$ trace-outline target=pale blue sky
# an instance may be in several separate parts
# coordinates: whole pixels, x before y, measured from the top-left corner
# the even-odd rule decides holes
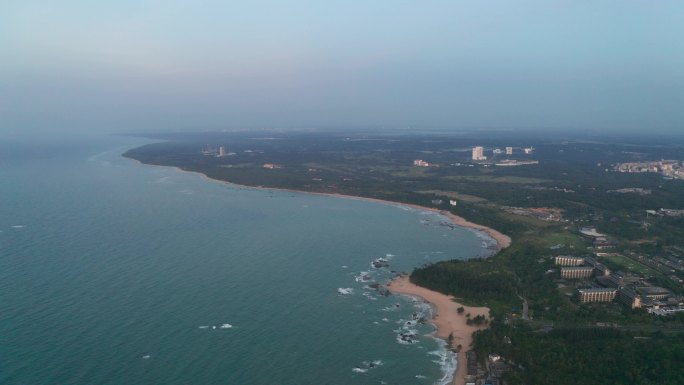
[[[65,130],[142,131],[255,127],[395,126],[432,127],[532,127],[684,131],[684,1],[580,1],[517,1],[505,0],[441,1],[356,0],[338,1],[269,1],[167,0],[151,1],[1,0],[0,5],[0,131],[17,130],[60,131]]]

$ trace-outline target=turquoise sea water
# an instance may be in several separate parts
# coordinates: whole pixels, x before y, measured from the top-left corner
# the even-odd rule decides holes
[[[0,145],[0,385],[86,384],[438,384],[453,363],[440,342],[429,336],[433,327],[409,321],[429,313],[429,307],[406,298],[381,295],[367,285],[387,282],[393,271],[407,271],[426,262],[488,254],[481,243],[493,241],[467,229],[450,229],[439,224],[445,219],[434,214],[387,205],[345,199],[235,187],[170,168],[141,165],[119,155],[127,149],[146,142],[135,138],[112,138],[64,143],[17,143]],[[373,269],[370,263],[379,257],[389,260],[390,268]],[[415,343],[407,344],[397,336],[415,333]]]

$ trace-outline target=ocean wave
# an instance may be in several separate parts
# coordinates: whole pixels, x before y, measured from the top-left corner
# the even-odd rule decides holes
[[[458,365],[456,353],[449,350],[447,342],[439,338],[433,337],[440,347],[439,350],[429,352],[428,354],[437,357],[437,359],[432,361],[439,365],[442,376],[438,381],[437,384],[442,385],[446,385],[452,383],[454,374]]]
[[[338,288],[337,291],[340,295],[349,295],[353,294],[354,291],[353,288]]]

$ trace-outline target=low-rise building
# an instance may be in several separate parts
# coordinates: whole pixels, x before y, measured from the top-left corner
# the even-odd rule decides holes
[[[616,297],[617,293],[617,289],[607,288],[589,288],[587,289],[578,289],[579,298],[581,303],[598,302],[609,302],[613,301]]]
[[[585,258],[585,263],[590,266],[594,267],[595,272],[596,276],[609,276],[611,273],[610,269],[609,269],[604,265],[597,261],[595,258],[594,258],[589,257]]]
[[[633,309],[642,307],[641,297],[633,290],[626,288],[620,290],[617,297],[619,301],[632,308]]]
[[[647,286],[643,287],[638,287],[637,290],[644,298],[656,301],[660,300],[664,300],[668,298],[672,293],[667,289],[661,287],[653,286]]]
[[[617,240],[606,238],[608,237],[596,237],[592,243],[594,247],[595,247],[600,250],[615,248],[618,244]]]
[[[592,275],[594,268],[590,266],[576,266],[578,267],[572,266],[574,267],[561,267],[560,270],[562,278],[571,279],[577,279],[588,278]]]
[[[417,159],[413,161],[413,165],[419,167],[429,167],[430,165],[428,162],[420,159]]]
[[[562,256],[560,255],[555,257],[555,264],[561,266],[579,266],[583,265],[585,260],[581,257],[567,256]]]

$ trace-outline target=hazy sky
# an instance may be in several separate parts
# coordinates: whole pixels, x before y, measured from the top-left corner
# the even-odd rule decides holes
[[[651,0],[523,1],[505,0],[437,1],[363,0],[275,1],[163,0],[155,1],[29,0],[0,0],[0,131],[93,130],[107,131],[340,126],[544,127],[684,131],[684,2]]]

